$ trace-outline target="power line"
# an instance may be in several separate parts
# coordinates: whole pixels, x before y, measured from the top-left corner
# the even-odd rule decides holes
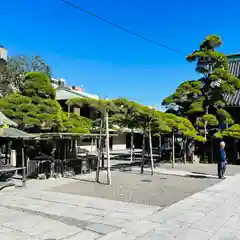
[[[125,28],[108,20],[93,13],[78,6],[69,1],[65,0],[62,0],[63,2],[76,9],[94,17],[117,28],[133,35],[141,39],[149,42],[158,46],[169,50],[172,51],[176,52],[185,56],[186,55],[182,52],[176,49],[169,47],[168,46],[157,42],[141,35],[131,31],[131,30]]]

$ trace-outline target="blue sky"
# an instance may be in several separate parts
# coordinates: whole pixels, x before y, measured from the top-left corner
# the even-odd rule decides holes
[[[175,53],[146,42],[96,19],[84,13],[78,11],[65,4],[60,0],[2,0],[0,5],[2,21],[0,35],[0,41],[8,50],[10,55],[39,55],[51,66],[54,78],[65,78],[69,84],[83,85],[87,92],[110,98],[119,97],[126,97],[144,104],[159,106],[163,98],[169,95],[182,81],[197,78],[194,69],[194,64],[187,63],[184,56]],[[105,18],[154,40],[187,53],[197,48],[204,37],[210,34],[218,34],[222,37],[224,44],[221,50],[225,53],[231,53],[240,52],[239,10],[240,4],[238,0],[232,0],[230,4],[223,4],[218,0],[203,0],[197,4],[191,0],[173,1],[145,0],[134,1],[120,0],[70,0],[74,3]]]

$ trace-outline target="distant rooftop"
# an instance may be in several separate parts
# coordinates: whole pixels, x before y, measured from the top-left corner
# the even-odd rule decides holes
[[[99,96],[98,96],[94,94],[90,94],[86,92],[85,91],[83,87],[84,86],[78,86],[70,85],[66,84],[64,79],[62,78],[58,79],[52,78],[51,81],[53,86],[56,90],[56,99],[59,100],[66,100],[79,97],[86,97],[88,98],[99,99]]]

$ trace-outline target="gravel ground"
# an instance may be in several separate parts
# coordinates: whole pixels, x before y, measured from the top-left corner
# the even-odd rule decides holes
[[[85,179],[75,183],[71,183],[53,188],[49,191],[83,195],[84,196],[97,197],[107,199],[138,203],[156,206],[166,207],[208,187],[217,183],[220,180],[216,179],[190,178],[186,177],[156,175],[152,176],[148,175],[144,175],[114,171],[112,173],[112,185],[100,184],[94,183],[94,179]],[[100,181],[102,182],[106,182],[106,173],[102,171]]]

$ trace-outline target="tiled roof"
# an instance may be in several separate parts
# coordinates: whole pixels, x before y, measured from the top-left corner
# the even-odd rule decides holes
[[[56,90],[56,99],[59,100],[66,100],[74,98],[85,97],[89,98],[98,99],[98,96],[96,95],[92,95],[85,92],[81,92],[65,87],[58,87]]]
[[[3,131],[1,136],[0,137],[7,138],[11,138],[16,139],[20,138],[21,139],[30,139],[34,137],[32,135],[18,129],[14,128],[9,127],[11,128],[6,128],[2,129]]]
[[[0,122],[2,122],[10,126],[17,127],[18,126],[17,123],[16,123],[10,119],[5,116],[1,111],[0,114]]]
[[[230,55],[229,58],[229,73],[235,76],[240,78],[240,59],[232,59],[232,57],[239,57],[239,55]],[[227,104],[227,106],[240,106],[240,88],[239,91],[238,89],[234,95],[230,94],[226,94],[225,93],[224,98]]]

